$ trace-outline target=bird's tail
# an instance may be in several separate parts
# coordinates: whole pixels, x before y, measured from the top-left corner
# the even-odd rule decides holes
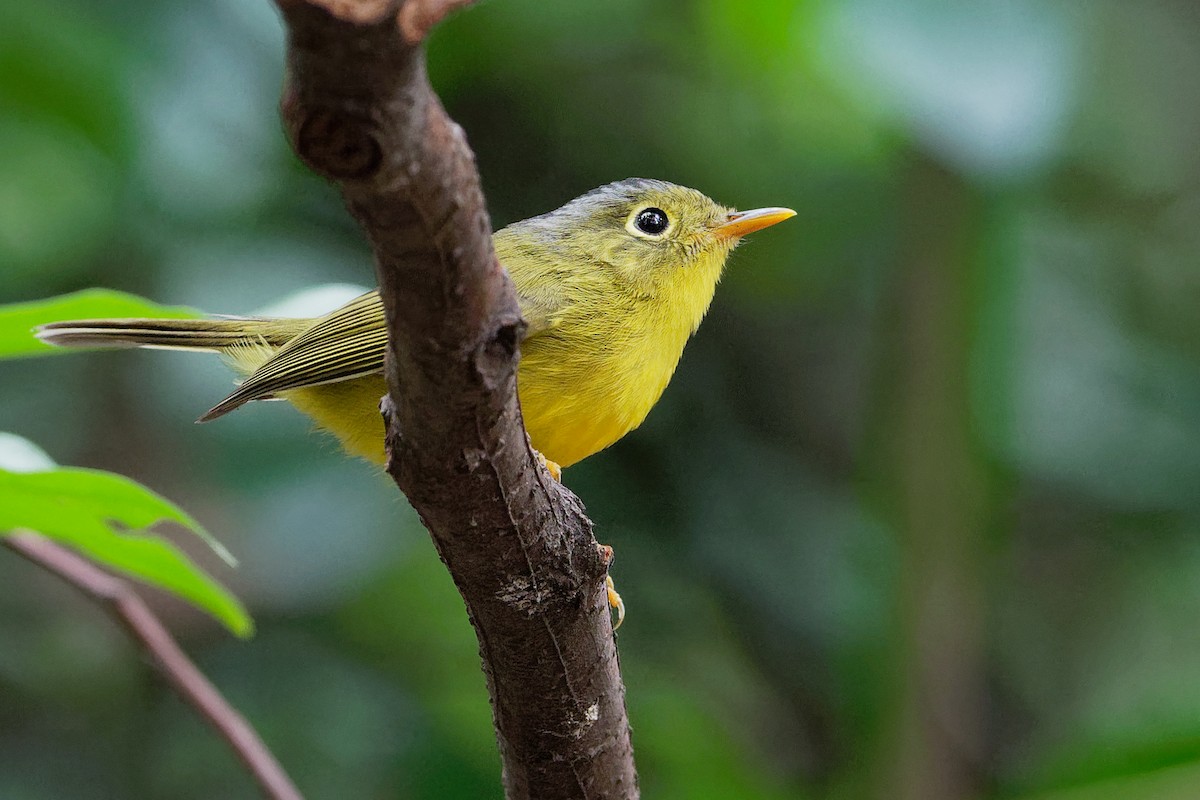
[[[248,346],[263,345],[279,347],[306,327],[305,320],[246,318],[208,319],[163,319],[132,318],[128,319],[100,319],[54,322],[36,328],[36,336],[48,344],[65,347],[143,347],[167,349],[190,349],[224,352]]]

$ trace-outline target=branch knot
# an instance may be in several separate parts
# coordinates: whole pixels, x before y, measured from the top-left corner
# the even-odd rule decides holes
[[[310,109],[300,124],[296,135],[295,148],[298,155],[313,169],[328,178],[343,180],[368,178],[375,173],[382,162],[382,150],[375,132],[375,126],[368,118],[330,109]]]

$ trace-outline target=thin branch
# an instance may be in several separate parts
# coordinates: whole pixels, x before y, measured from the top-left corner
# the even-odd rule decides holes
[[[253,776],[265,796],[274,800],[302,800],[301,795],[252,727],[228,702],[179,647],[168,631],[128,583],[105,572],[81,556],[34,532],[19,531],[3,538],[4,545],[58,576],[101,603],[144,649],[164,677],[186,703],[192,706],[227,743]]]
[[[472,154],[461,129],[449,119],[426,79],[423,49],[412,42],[462,0],[412,0],[384,5],[376,0],[277,0],[289,31],[288,72],[282,103],[285,126],[296,153],[313,169],[335,182],[372,243],[389,329],[387,420],[388,470],[423,519],[464,600],[477,635],[491,699],[508,798],[633,798],[638,792],[620,672],[603,583],[608,561],[597,545],[580,501],[537,464],[523,427],[516,392],[516,370],[524,325],[511,283],[492,251],[489,221]]]

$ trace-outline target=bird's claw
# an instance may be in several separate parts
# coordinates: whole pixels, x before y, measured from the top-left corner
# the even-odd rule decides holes
[[[617,620],[613,627],[614,632],[620,627],[624,620],[625,616],[625,606],[621,597],[615,588],[614,582],[611,576],[606,576],[606,586],[608,602],[611,607],[617,610]]]
[[[606,575],[605,582],[609,606],[617,611],[617,621],[613,628],[614,631],[618,629],[625,619],[625,606],[620,595],[616,590],[614,581],[610,575]],[[611,546],[600,544],[596,545],[607,568],[612,563],[614,556],[614,551]]]
[[[555,481],[561,483],[561,467],[557,463],[546,458],[541,452],[534,450],[534,452],[540,462],[547,470]]]

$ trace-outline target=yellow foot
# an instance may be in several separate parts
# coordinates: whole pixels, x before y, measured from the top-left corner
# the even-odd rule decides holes
[[[534,452],[541,464],[546,467],[550,474],[556,481],[561,483],[561,467],[556,463],[546,458],[543,454],[536,450]]]
[[[617,620],[613,628],[614,631],[618,630],[625,618],[625,607],[622,598],[616,590],[614,582],[611,576],[606,576],[606,586],[609,605],[617,611]]]
[[[617,621],[613,628],[614,631],[618,629],[625,619],[625,607],[622,599],[616,589],[611,575],[606,575],[606,585],[608,604],[617,611]],[[598,544],[599,551],[607,566],[611,565],[614,555],[613,548],[606,545]]]

